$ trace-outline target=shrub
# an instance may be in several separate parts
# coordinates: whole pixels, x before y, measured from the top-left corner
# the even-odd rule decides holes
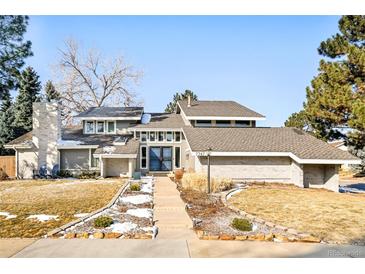
[[[205,192],[207,191],[207,175],[200,173],[184,173],[182,180],[182,187],[186,189],[191,189],[200,191]],[[229,178],[211,177],[211,191],[214,192],[218,192],[226,190],[231,188],[233,184],[233,180]]]
[[[175,180],[179,181],[183,178],[184,172],[184,170],[182,169],[178,169],[174,171],[175,175]]]
[[[140,191],[141,189],[141,187],[139,183],[132,183],[130,186],[130,190],[133,191]]]
[[[231,226],[236,229],[242,231],[251,231],[252,229],[252,224],[246,219],[238,218],[234,218],[232,221]]]
[[[70,171],[66,170],[59,170],[57,175],[60,177],[66,178],[69,177],[73,177],[73,175]]]
[[[75,176],[79,179],[95,179],[100,176],[100,173],[97,171],[82,171],[79,175]]]
[[[109,216],[101,216],[97,217],[94,221],[94,227],[99,228],[104,228],[109,226],[113,223],[113,219]]]
[[[1,168],[0,169],[0,180],[5,180],[9,178],[8,174]]]

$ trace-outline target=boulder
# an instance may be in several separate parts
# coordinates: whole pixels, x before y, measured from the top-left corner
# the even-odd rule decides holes
[[[112,239],[119,238],[122,234],[123,233],[109,232],[107,233],[105,233],[104,238],[107,239]]]
[[[271,222],[265,222],[265,225],[272,228],[275,227],[275,224]]]
[[[93,238],[98,239],[103,239],[104,237],[104,233],[100,232],[96,232],[93,234]]]
[[[310,235],[308,236],[307,236],[299,238],[299,241],[303,242],[312,243],[320,243],[321,241],[321,239],[317,237]]]
[[[275,236],[271,233],[267,234],[265,234],[265,238],[264,236],[265,241],[272,241],[274,237]]]
[[[69,233],[65,234],[65,237],[63,238],[67,239],[71,239],[76,237],[76,233]]]
[[[235,240],[240,241],[248,240],[247,239],[247,235],[239,235],[235,237]]]
[[[282,242],[289,242],[289,238],[286,236],[279,234],[275,234],[274,237],[277,241]]]
[[[223,234],[219,236],[219,239],[222,240],[234,240],[235,238],[235,236],[226,234]]]
[[[208,238],[208,240],[219,240],[219,235],[209,235]]]
[[[287,227],[279,225],[275,225],[276,228],[282,230],[282,231],[286,231],[289,229]]]
[[[85,232],[81,232],[83,233],[77,233],[76,238],[87,239],[89,238],[89,233]]]

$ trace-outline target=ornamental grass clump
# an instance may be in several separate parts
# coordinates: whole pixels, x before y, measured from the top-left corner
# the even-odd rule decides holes
[[[202,173],[184,173],[182,180],[182,187],[186,189],[191,189],[203,192],[207,192],[207,175],[206,175]],[[232,179],[228,178],[218,177],[211,177],[211,191],[214,192],[218,192],[227,190],[231,188],[233,184],[233,183]]]
[[[251,231],[252,229],[252,224],[246,219],[238,218],[234,218],[232,221],[231,226],[235,229],[242,231]]]
[[[141,187],[139,183],[134,183],[130,185],[130,190],[133,191],[140,191],[141,189]]]
[[[104,228],[110,226],[112,223],[113,225],[113,219],[109,216],[101,216],[97,217],[94,221],[94,227],[99,228]]]

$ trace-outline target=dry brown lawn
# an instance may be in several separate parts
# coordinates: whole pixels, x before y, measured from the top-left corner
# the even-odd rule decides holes
[[[96,180],[76,180],[37,180],[15,181],[0,181],[0,212],[7,212],[18,217],[10,219],[0,215],[0,238],[19,237],[41,237],[51,230],[78,218],[73,214],[84,213],[89,213],[106,205],[125,182],[120,179]],[[27,219],[28,216],[37,214],[58,215],[58,220],[49,220],[42,223],[36,219]]]
[[[365,242],[365,195],[361,194],[346,194],[331,192],[326,190],[314,189],[303,189],[293,186],[277,185],[254,186],[233,196],[229,201],[235,206],[247,212],[258,216],[268,221],[296,229],[301,232],[306,232],[322,238],[327,241],[342,243],[354,243]]]

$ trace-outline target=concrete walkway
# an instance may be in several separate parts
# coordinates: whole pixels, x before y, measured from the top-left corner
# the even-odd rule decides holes
[[[181,200],[179,192],[176,188],[176,184],[167,177],[157,177],[156,179],[154,195],[154,213],[155,225],[159,228],[157,238],[158,240],[165,239],[177,240],[182,239],[186,240],[191,239],[197,239],[196,235],[191,228],[192,228],[192,222],[185,210],[185,203]]]

